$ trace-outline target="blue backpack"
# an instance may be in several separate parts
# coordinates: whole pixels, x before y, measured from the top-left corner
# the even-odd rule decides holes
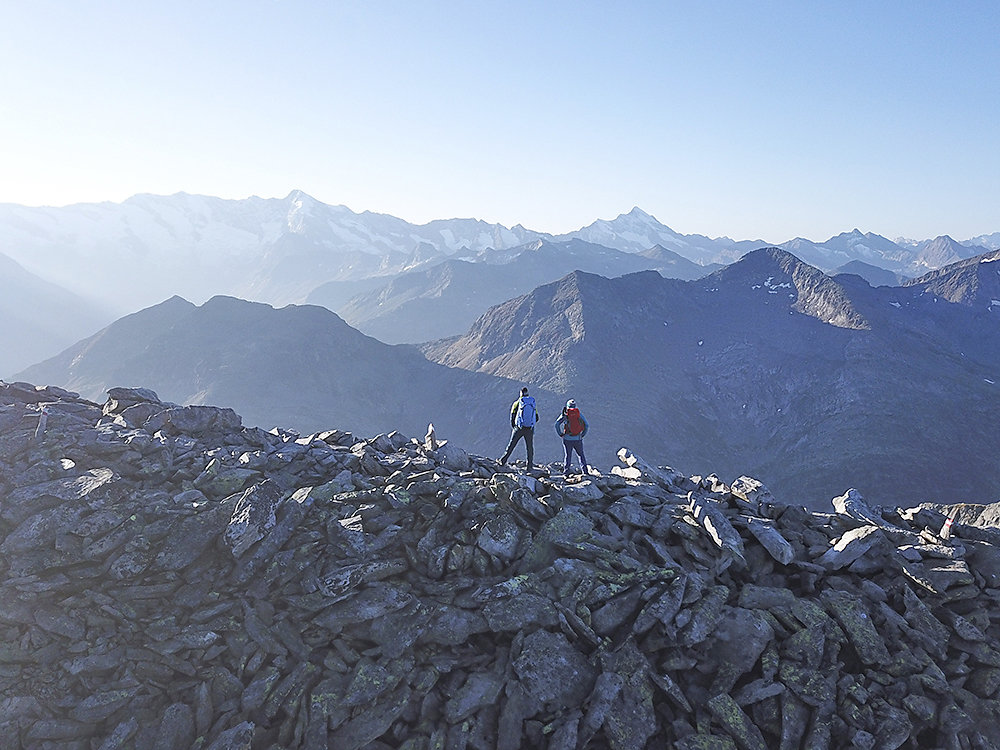
[[[517,414],[515,420],[515,424],[519,427],[533,427],[536,421],[535,399],[530,396],[525,396],[520,398]]]

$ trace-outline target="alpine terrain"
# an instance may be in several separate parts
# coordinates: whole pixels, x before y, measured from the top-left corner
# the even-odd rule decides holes
[[[0,345],[0,374],[9,375],[61,350],[113,320],[116,315],[100,303],[81,297],[24,269],[19,263],[0,253]]]
[[[179,750],[355,750],[440,748],[578,750],[830,748],[995,748],[999,746],[1000,531],[981,525],[997,515],[997,506],[919,505],[879,507],[851,487],[818,512],[777,500],[759,480],[742,474],[730,483],[652,464],[623,448],[609,469],[572,483],[559,476],[529,476],[434,437],[410,438],[397,431],[365,438],[332,428],[309,434],[247,427],[232,409],[166,404],[149,388],[112,388],[101,404],[52,387],[0,383],[0,720],[4,747],[20,750],[143,748]],[[939,480],[933,492],[950,497],[954,490]]]
[[[441,435],[486,453],[501,452],[510,433],[506,415],[522,384],[484,374],[452,369],[429,362],[415,348],[388,345],[358,333],[328,309],[312,306],[290,306],[280,309],[227,297],[215,297],[200,306],[176,297],[118,321],[51,359],[25,370],[21,376],[63,385],[91,398],[100,398],[117,382],[152,388],[165,399],[181,404],[216,404],[240,410],[250,424],[266,427],[282,426],[312,432],[331,424],[363,434],[404,430],[408,434],[424,434],[432,422]],[[554,405],[556,396],[539,393],[540,399]],[[553,450],[558,439],[545,433]]]
[[[781,249],[767,247],[698,281],[679,282],[648,271],[613,279],[578,272],[489,310],[462,336],[427,344],[424,353],[442,364],[524,381],[576,398],[592,425],[587,450],[606,457],[623,444],[699,471],[753,472],[781,498],[832,496],[845,472],[865,494],[884,502],[932,499],[933,488],[943,477],[960,496],[1000,496],[1000,473],[992,456],[1000,438],[1000,324],[1000,296],[994,304],[996,252],[939,271],[907,286],[871,288],[862,278],[846,274],[833,279]]]

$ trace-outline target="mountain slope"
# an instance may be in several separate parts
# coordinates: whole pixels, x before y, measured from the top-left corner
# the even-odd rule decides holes
[[[943,476],[965,491],[1000,495],[1000,473],[991,457],[1000,435],[1000,410],[995,383],[1000,381],[1000,327],[974,318],[965,307],[934,302],[912,289],[873,289],[857,277],[830,278],[778,249],[757,250],[726,269],[694,282],[673,281],[647,272],[610,280],[577,273],[490,310],[464,336],[423,347],[430,358],[445,364],[531,382],[575,397],[593,425],[587,451],[608,455],[623,444],[673,465],[737,472],[749,471],[790,501],[801,492],[818,498],[838,493],[837,477],[849,472],[865,494],[886,502],[924,500],[926,488]]]
[[[662,224],[654,217],[635,206],[629,213],[620,215],[612,220],[598,220],[584,228],[556,238],[561,239],[575,238],[633,253],[640,253],[656,246],[665,248],[698,265],[707,265],[730,262],[744,253],[768,243],[758,240],[736,242],[726,237],[713,239],[697,234],[683,235]]]
[[[992,251],[988,253],[954,263],[948,266],[930,272],[918,278],[907,281],[904,286],[925,293],[936,295],[949,302],[992,312],[1000,317],[1000,251]]]
[[[334,424],[367,436],[396,429],[422,437],[429,422],[434,422],[439,436],[488,453],[501,452],[509,434],[507,412],[521,384],[477,373],[449,369],[430,362],[411,347],[387,346],[354,330],[333,313],[316,306],[289,306],[282,309],[219,296],[198,307],[178,298],[128,316],[54,358],[27,369],[17,377],[68,388],[99,400],[108,386],[137,384],[155,390],[162,399],[185,404],[216,404],[236,409],[249,423],[267,427],[277,424],[308,432]]]
[[[113,319],[114,315],[97,304],[84,299],[27,271],[12,259],[0,252],[0,377],[6,376],[44,358],[51,356],[80,338],[90,334]]]
[[[646,250],[636,253],[640,257],[646,258],[656,263],[652,270],[657,270],[663,277],[689,280],[698,279],[720,268],[719,263],[708,263],[704,265],[697,264],[677,253],[658,244]],[[750,243],[758,247],[765,243]]]
[[[640,254],[626,253],[576,239],[558,243],[539,240],[517,248],[484,251],[477,256],[478,262],[450,259],[423,270],[409,272],[396,277],[382,288],[358,295],[335,310],[351,325],[386,343],[416,343],[460,334],[491,306],[526,293],[538,286],[553,281],[576,269],[607,276],[654,268],[664,275],[698,279],[708,270],[660,247]],[[337,288],[327,285],[311,293],[307,301],[333,309]]]
[[[910,270],[930,270],[939,269],[957,262],[988,252],[987,248],[983,247],[963,245],[945,234],[934,239],[918,244],[919,253]]]
[[[862,261],[854,260],[843,265],[833,271],[831,275],[850,274],[861,276],[871,287],[886,286],[898,286],[902,280],[899,274]]]

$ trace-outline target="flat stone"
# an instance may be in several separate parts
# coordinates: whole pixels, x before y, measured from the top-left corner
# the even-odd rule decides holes
[[[489,627],[483,615],[480,613],[446,605],[434,609],[431,622],[421,637],[421,641],[443,645],[456,646],[467,642],[472,635],[489,631]]]
[[[795,559],[795,551],[791,544],[778,532],[773,523],[755,518],[746,519],[747,528],[756,539],[767,551],[772,558],[784,566],[789,564]]]
[[[242,492],[234,501],[232,517],[224,535],[225,540],[230,546],[235,557],[240,557],[255,543],[259,541],[276,524],[276,511],[283,495],[281,488],[273,481],[267,480]]]
[[[760,731],[750,718],[729,695],[724,693],[711,698],[708,702],[708,708],[714,718],[724,727],[740,750],[768,750],[767,745]]]
[[[890,662],[890,657],[884,641],[873,624],[870,613],[859,598],[843,592],[833,591],[824,591],[823,597],[828,613],[841,624],[862,661],[869,666],[878,666]]]
[[[559,622],[558,612],[553,604],[548,598],[530,593],[523,593],[516,596],[486,602],[482,611],[490,630],[494,632],[532,630],[542,627],[548,628],[557,626]]]
[[[495,704],[504,685],[503,676],[493,673],[474,672],[470,674],[464,683],[445,705],[444,714],[446,720],[451,724],[461,722],[484,707]]]
[[[829,550],[816,560],[817,563],[834,570],[850,565],[867,552],[879,541],[884,538],[878,526],[866,525],[845,532]]]
[[[485,521],[478,536],[476,543],[478,547],[487,553],[509,562],[514,558],[524,537],[524,532],[510,513],[501,511]]]
[[[183,750],[191,747],[195,738],[194,713],[191,707],[183,703],[175,703],[167,707],[160,723],[155,744],[152,750]]]
[[[577,705],[591,692],[598,672],[585,656],[575,649],[562,633],[555,633],[545,630],[538,630],[526,636],[520,653],[514,663],[514,670],[527,695],[540,703],[550,703],[562,707]]]
[[[746,505],[751,511],[758,514],[766,507],[778,504],[769,489],[760,481],[752,477],[742,475],[732,482],[730,489],[731,493],[742,503]]]
[[[253,740],[255,733],[255,724],[250,721],[244,721],[220,733],[218,737],[205,749],[208,750],[251,750]]]
[[[127,705],[134,698],[131,690],[117,690],[98,693],[89,696],[80,702],[72,711],[73,718],[83,723],[97,723],[111,716]]]

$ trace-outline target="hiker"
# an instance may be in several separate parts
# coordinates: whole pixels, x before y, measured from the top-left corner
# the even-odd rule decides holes
[[[583,475],[589,475],[589,469],[583,448],[583,440],[588,430],[588,423],[580,411],[574,399],[569,399],[555,425],[556,432],[562,438],[566,455],[565,460],[564,475],[569,476],[572,453],[574,450],[579,457]]]
[[[527,467],[530,472],[533,467],[533,444],[534,426],[537,420],[537,413],[534,398],[528,395],[528,387],[522,387],[519,398],[511,405],[510,420],[512,431],[510,441],[500,461],[500,465],[505,465],[517,443],[523,438],[525,442],[527,454]]]

